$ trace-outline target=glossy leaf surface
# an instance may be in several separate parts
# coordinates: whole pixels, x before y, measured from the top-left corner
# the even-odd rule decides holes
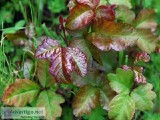
[[[96,88],[92,86],[85,86],[81,88],[80,89],[76,95],[74,100],[72,104],[73,110],[73,112],[76,117],[81,116],[86,113],[87,114],[91,113],[91,110],[96,107],[97,107],[99,100],[99,90]]]
[[[92,21],[94,14],[94,13],[90,7],[88,5],[82,4],[79,3],[77,6],[72,9],[70,14],[67,19],[66,28],[71,29],[69,30],[74,30],[79,29],[87,25]]]
[[[124,94],[120,94],[120,95],[115,96],[110,103],[110,107],[109,116],[110,119],[119,120],[131,120],[135,112],[135,104],[131,97],[128,95]]]
[[[95,25],[95,32],[90,33],[87,38],[90,41],[98,48],[103,51],[109,51],[111,49],[115,49],[113,50],[119,51],[123,50],[130,46],[134,45],[135,41],[136,43],[137,37],[135,35],[135,30],[130,25],[122,23],[117,23],[109,21],[104,21],[100,23],[102,24]]]
[[[151,110],[153,108],[153,104],[152,99],[153,101],[156,97],[156,96],[155,92],[152,91],[153,85],[152,85],[148,83],[149,84],[143,85],[141,85],[136,88],[132,91],[131,96],[135,102],[136,106],[136,108],[142,111],[149,110]]]
[[[115,17],[114,7],[116,6],[112,6],[102,5],[100,6],[96,9],[95,18],[94,18],[97,22],[99,22],[97,21],[102,19],[114,21]]]
[[[58,49],[60,47],[58,41],[57,40],[53,40],[49,38],[47,38],[43,40],[42,44],[38,46],[37,51],[36,49],[35,57],[41,59],[49,58],[53,55],[51,54],[55,54],[53,53],[57,51],[55,50]]]
[[[131,88],[133,84],[134,76],[134,74],[132,70],[126,70],[128,71],[119,68],[116,70],[116,74],[111,74],[113,73],[108,74],[108,80],[110,81],[110,85],[112,89],[118,93],[124,93],[122,92],[129,93]]]
[[[77,2],[85,4],[89,6],[93,9],[97,7],[99,4],[100,0],[77,0]]]
[[[37,84],[30,80],[26,79],[18,79],[14,82],[16,83],[11,84],[5,91],[4,95],[2,99],[3,102],[8,105],[13,105],[18,107],[22,107],[33,101],[38,94],[38,93],[40,89],[40,88]]]
[[[56,120],[56,118],[61,116],[62,110],[61,106],[59,105],[62,103],[64,103],[65,99],[64,101],[63,97],[50,90],[46,90],[48,91],[42,91],[39,96],[37,102],[37,107],[45,107],[46,119],[49,120]]]
[[[61,48],[57,49],[57,54],[55,54],[52,56],[51,63],[50,71],[53,75],[58,81],[59,82],[70,82],[70,73],[74,70],[80,75],[83,77],[84,77],[87,72],[87,60],[85,55],[77,48],[71,48],[67,47],[69,48]]]

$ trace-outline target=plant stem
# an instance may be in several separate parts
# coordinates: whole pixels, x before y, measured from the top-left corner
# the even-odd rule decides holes
[[[120,51],[119,54],[119,66],[121,66],[123,61],[124,51]]]

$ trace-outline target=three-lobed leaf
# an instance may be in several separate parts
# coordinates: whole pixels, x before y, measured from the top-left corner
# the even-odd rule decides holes
[[[9,105],[13,105],[18,107],[22,107],[26,105],[28,104],[26,103],[30,103],[35,99],[39,92],[40,88],[36,83],[30,80],[26,79],[15,79],[17,80],[6,89],[3,97],[2,100],[5,104]]]
[[[64,101],[63,97],[57,94],[53,91],[49,90],[45,91],[42,91],[39,96],[37,101],[37,105],[35,106],[40,107],[45,107],[46,119],[49,120],[55,120],[56,118],[61,116],[62,110],[61,106],[59,105],[62,103],[64,103],[65,99]]]
[[[55,78],[57,82],[62,82],[67,83],[71,81],[70,78],[70,76],[71,72],[75,70],[77,73],[83,77],[84,77],[87,72],[87,60],[86,55],[77,48],[68,47],[64,48],[60,46],[58,42],[49,38],[48,38],[44,40],[40,46],[39,45],[35,55],[36,58],[45,59],[43,58],[48,58],[51,60],[51,64],[49,70],[51,73]]]
[[[110,109],[109,114],[108,114],[110,119],[119,120],[131,120],[135,112],[135,104],[131,97],[128,95],[124,94],[120,94],[116,96],[115,96],[110,103]]]
[[[135,103],[137,109],[141,110],[142,111],[149,110],[153,108],[153,104],[152,99],[153,101],[156,97],[156,96],[155,92],[152,91],[153,85],[152,85],[148,83],[144,85],[141,85],[136,88],[131,92],[131,96]]]
[[[119,67],[116,71],[116,74],[111,74],[113,73],[108,74],[108,80],[110,81],[110,85],[112,89],[118,93],[123,93],[123,92],[125,93],[129,93],[131,88],[133,84],[134,74],[132,70],[124,70],[120,68]]]
[[[87,114],[91,113],[91,110],[97,107],[98,106],[99,98],[99,89],[96,89],[98,88],[91,86],[87,85],[81,88],[80,89],[76,95],[72,104],[73,110],[73,112],[76,117],[81,116],[86,113]]]

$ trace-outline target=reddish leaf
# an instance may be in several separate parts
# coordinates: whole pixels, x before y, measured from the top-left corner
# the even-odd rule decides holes
[[[70,0],[67,6],[69,9],[70,12],[76,5],[77,3],[77,0]]]
[[[69,48],[61,48],[57,49],[56,54],[53,54],[51,61],[52,62],[51,64],[50,71],[59,82],[65,82],[70,81],[70,76],[69,74],[74,70],[76,70],[77,73],[83,77],[84,77],[87,72],[87,60],[85,55],[77,48],[71,48],[67,47]]]
[[[67,56],[66,54],[67,54],[65,50],[64,49],[60,47],[61,48],[56,49],[56,54],[53,54],[51,60],[51,65],[49,70],[54,77],[55,77],[57,81],[61,83],[62,82],[67,83],[71,81],[70,78],[69,72],[70,73],[72,70],[73,72],[73,67],[71,61],[72,63],[71,58],[71,56]]]
[[[45,38],[47,39],[43,40],[42,44],[38,46],[37,51],[36,49],[35,57],[38,58],[42,59],[49,58],[53,55],[52,54],[56,53],[58,48],[60,47],[58,41],[50,39],[51,38]]]
[[[84,54],[85,52],[85,54],[87,58],[88,67],[90,67],[92,63],[92,56],[87,46],[87,44],[86,44],[84,39],[77,38],[73,38],[73,40],[71,42],[69,46],[73,48],[79,48]]]
[[[68,18],[67,19],[66,28],[67,28],[71,30],[79,29],[87,25],[92,21],[94,14],[94,13],[90,7],[88,5],[82,4],[79,3],[77,6],[72,9],[70,14]]]
[[[146,79],[143,75],[143,67],[135,67],[137,66],[132,67],[125,65],[121,67],[123,68],[121,69],[127,70],[125,71],[132,70],[134,73],[134,77],[135,75],[134,81],[137,83],[141,83],[145,84],[146,83]]]
[[[67,83],[71,81],[70,78],[70,73],[74,70],[80,75],[83,77],[84,77],[87,72],[87,59],[84,53],[83,53],[77,48],[68,48],[70,47],[64,48],[60,47],[58,42],[53,40],[49,38],[48,38],[43,41],[43,42],[38,48],[35,56],[38,58],[50,58],[51,60],[51,66],[49,70],[56,79],[58,82],[62,82]]]
[[[150,56],[145,52],[138,52],[136,56],[135,63],[142,61],[143,62],[149,62],[150,60]]]
[[[40,88],[36,83],[30,80],[26,79],[16,79],[15,83],[14,83],[8,87],[5,91],[4,95],[2,99],[3,102],[8,105],[12,105],[20,107],[25,106],[28,104],[26,103],[30,103],[35,99],[39,92]]]
[[[81,3],[85,4],[89,6],[93,9],[97,7],[99,5],[100,1],[101,0],[76,0],[80,3]]]
[[[130,25],[122,23],[117,23],[109,21],[107,21],[103,20],[100,24],[96,25],[95,26],[95,32],[89,34],[87,38],[90,41],[98,48],[103,51],[107,51],[111,49],[113,49],[117,51],[120,51],[125,49],[130,46],[134,45],[135,41],[138,39],[135,35],[135,30]]]
[[[76,95],[76,97],[75,97],[72,105],[73,109],[73,112],[76,117],[81,116],[82,116],[82,115],[87,113],[87,114],[91,113],[91,109],[93,109],[98,106],[99,98],[100,91],[96,87],[90,86],[85,86],[81,88],[80,89]]]
[[[135,80],[134,81],[138,83],[143,83],[144,85],[146,82],[147,84],[146,79],[143,75],[143,67],[133,67],[133,70],[135,74]]]
[[[104,19],[114,21],[115,20],[115,16],[114,7],[116,6],[112,5],[110,6],[104,5],[99,6],[96,10],[95,17],[95,19],[98,23],[99,20]]]

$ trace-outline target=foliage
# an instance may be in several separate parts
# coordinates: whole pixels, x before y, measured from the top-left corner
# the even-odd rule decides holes
[[[57,0],[25,1],[17,1],[1,2],[5,3],[0,12],[2,16],[0,20],[2,33],[0,45],[0,66],[3,70],[0,69],[0,85],[2,100],[1,106],[12,106],[21,107],[25,106],[38,107],[45,107],[46,112],[45,116],[47,120],[56,119],[73,120],[71,119],[100,120],[110,119],[121,120],[137,120],[141,118],[147,119],[148,115],[153,119],[160,112],[159,105],[160,95],[159,62],[159,58],[160,46],[158,36],[158,24],[156,17],[159,12],[159,8],[154,5],[152,0],[147,1],[119,0],[68,0],[70,1]],[[13,18],[17,14],[21,14],[24,18]],[[62,13],[64,17],[60,16],[59,13]],[[138,113],[143,113],[140,117]],[[65,10],[68,6],[69,11]],[[151,117],[152,112],[155,115]],[[135,10],[138,5],[139,9]]]

